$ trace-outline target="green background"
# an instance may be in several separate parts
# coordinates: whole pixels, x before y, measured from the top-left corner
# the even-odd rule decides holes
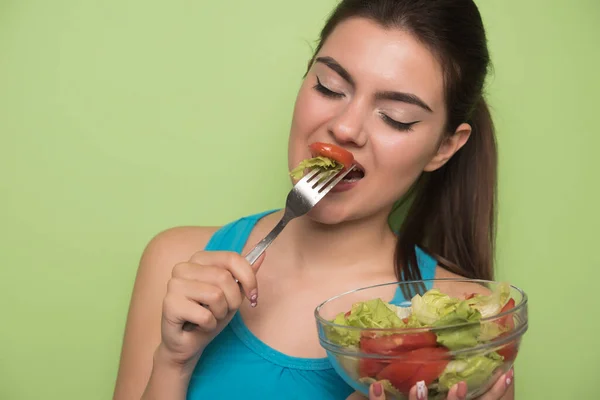
[[[287,134],[295,95],[320,27],[334,2],[330,0],[281,1],[103,0],[1,0],[0,5],[0,377],[0,399],[107,399],[111,397],[130,291],[139,258],[145,244],[157,231],[180,224],[222,224],[242,215],[282,206],[288,187],[286,156]],[[600,354],[595,339],[598,331],[597,310],[599,200],[598,121],[600,6],[597,0],[562,1],[480,0],[496,69],[489,83],[489,95],[498,126],[500,165],[499,277],[523,287],[530,294],[530,326],[516,367],[518,399],[588,399],[596,393]]]

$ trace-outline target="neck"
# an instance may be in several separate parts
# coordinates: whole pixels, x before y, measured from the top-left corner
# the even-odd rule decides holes
[[[342,268],[347,271],[353,266],[364,267],[365,262],[372,263],[374,269],[378,265],[383,269],[388,270],[393,256],[396,239],[388,224],[388,213],[381,213],[381,215],[372,216],[368,218],[349,221],[333,225],[321,224],[305,216],[297,219],[291,223],[287,229],[289,234],[286,246],[290,259],[297,268],[310,269],[317,268],[321,270]]]

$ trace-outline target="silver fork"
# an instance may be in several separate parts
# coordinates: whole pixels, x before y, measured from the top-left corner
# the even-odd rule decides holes
[[[307,213],[338,183],[355,167],[353,165],[345,171],[329,177],[321,182],[322,178],[327,175],[327,172],[321,172],[317,169],[312,170],[301,179],[292,189],[287,196],[284,214],[278,223],[245,257],[245,258],[252,266],[256,261],[275,239],[291,220]]]
[[[277,225],[244,257],[252,266],[262,254],[276,238],[290,221],[307,213],[338,183],[355,167],[353,166],[342,172],[324,179],[328,172],[321,172],[317,169],[312,170],[308,173],[299,181],[294,186],[287,196],[284,214]],[[190,322],[183,323],[183,330],[190,331],[195,329],[196,325]]]

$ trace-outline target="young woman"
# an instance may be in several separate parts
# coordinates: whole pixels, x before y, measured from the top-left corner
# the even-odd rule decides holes
[[[313,312],[317,304],[330,297],[355,288],[400,279],[463,277],[489,279],[493,276],[494,212],[496,177],[496,150],[492,121],[482,94],[489,58],[481,16],[472,0],[342,0],[322,30],[320,42],[297,96],[289,140],[289,169],[310,156],[308,146],[315,142],[331,142],[352,152],[362,171],[327,195],[309,214],[293,221],[252,268],[239,253],[246,254],[279,220],[282,211],[265,212],[239,219],[223,227],[177,227],[158,234],[148,245],[142,257],[133,292],[114,398],[118,400],[240,398],[263,399],[334,399],[361,398],[334,373],[318,341]],[[512,370],[500,378],[483,399],[513,398]],[[398,233],[391,230],[387,218],[399,199],[410,199],[410,208]],[[462,382],[451,389],[448,399],[465,398],[466,386]],[[371,386],[371,398],[382,398],[380,383]],[[423,398],[422,388],[413,387],[410,399]],[[186,320],[199,325],[192,332],[181,328]]]

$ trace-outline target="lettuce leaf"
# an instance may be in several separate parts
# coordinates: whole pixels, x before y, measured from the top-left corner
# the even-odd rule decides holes
[[[389,307],[387,303],[378,298],[354,304],[349,315],[345,318],[350,326],[357,326],[365,328],[384,329],[403,327],[404,324],[396,312]]]
[[[436,331],[437,342],[451,350],[456,350],[476,346],[479,338],[481,325],[479,323],[453,328],[441,329]],[[441,327],[453,325],[477,322],[481,319],[481,315],[478,310],[471,308],[466,302],[462,301],[456,305],[455,309],[441,318],[432,325],[435,327]]]
[[[476,322],[481,319],[481,315],[479,311],[473,308],[468,304],[464,301],[460,301],[448,312],[443,316],[433,323],[432,326],[436,327],[440,327],[459,324],[465,323]]]
[[[321,179],[326,179],[342,170],[343,165],[332,159],[325,157],[321,156],[317,156],[317,157],[306,159],[300,162],[297,167],[290,172],[290,176],[295,179],[301,179],[304,175],[304,171],[311,168],[318,167],[324,171],[328,171],[330,173]]]
[[[437,337],[437,342],[442,345],[451,350],[457,350],[472,347],[477,345],[480,331],[480,325],[478,324],[457,328],[450,328],[435,332]]]
[[[437,289],[431,289],[422,296],[417,294],[411,299],[413,316],[421,323],[427,326],[435,323],[443,317],[455,311],[460,300],[456,298],[452,298],[447,295],[442,293]]]
[[[479,342],[488,342],[496,338],[510,329],[508,328],[504,328],[495,321],[489,321],[481,323],[480,327],[480,331],[478,339]]]
[[[420,328],[428,326],[426,325],[421,322],[413,315],[412,315],[407,318],[407,321],[405,325],[406,328]]]
[[[402,327],[405,328],[420,328],[426,326],[417,320],[419,319],[414,316],[412,311],[412,307],[405,307],[399,306],[389,303],[385,303],[391,310],[395,312],[397,316],[401,319],[404,324]]]
[[[497,324],[492,323],[476,324],[483,318],[497,315],[509,298],[510,292],[510,286],[506,283],[502,283],[489,295],[476,295],[470,299],[465,300],[451,297],[442,293],[437,289],[431,289],[422,296],[417,295],[413,297],[412,302],[413,317],[426,326],[441,328],[446,326],[469,323],[476,323],[463,327],[440,329],[436,331],[438,343],[452,350],[456,350],[475,346],[479,343],[489,341],[503,333],[503,329]]]
[[[405,325],[394,309],[390,305],[378,298],[367,301],[355,303],[352,308],[349,314],[343,313],[339,313],[333,321],[334,324],[353,327],[377,329],[387,329],[392,328],[405,327]],[[341,327],[327,327],[327,337],[334,343],[345,347],[358,346],[360,339],[360,331],[348,329]]]
[[[477,388],[486,382],[493,374],[496,369],[501,366],[503,362],[501,356],[494,352],[485,356],[481,355],[454,360],[449,362],[439,379],[439,386],[442,391],[448,391],[453,386],[461,381],[465,381],[470,389]]]
[[[411,307],[402,307],[389,303],[384,302],[388,308],[395,312],[397,316],[401,319],[408,318],[412,315],[412,312]]]
[[[490,295],[483,295],[477,294],[472,298],[466,301],[480,312],[483,318],[491,317],[499,313],[510,297],[510,285],[504,281],[498,285]]]
[[[352,330],[341,327],[335,327],[325,326],[325,333],[328,339],[333,343],[337,345],[350,348],[354,347],[358,347],[360,340],[360,331]],[[346,319],[343,313],[339,313],[333,321],[334,324],[348,326],[352,326]]]

